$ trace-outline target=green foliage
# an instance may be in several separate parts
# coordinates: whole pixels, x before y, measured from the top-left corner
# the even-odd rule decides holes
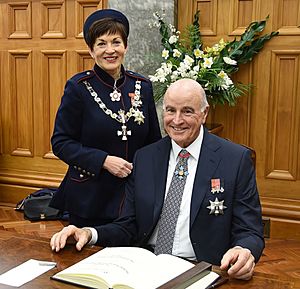
[[[203,48],[199,23],[199,18],[200,12],[196,11],[192,24],[187,26],[182,37],[178,38],[180,33],[172,25],[166,24],[160,15],[156,13],[163,49],[162,56],[164,59],[154,75],[149,76],[154,85],[154,93],[156,101],[162,97],[170,84],[180,78],[192,78],[199,82],[205,90],[209,101],[212,105],[223,104],[235,105],[237,98],[249,91],[251,86],[250,84],[235,83],[230,79],[231,75],[239,70],[239,65],[252,61],[254,56],[262,49],[265,43],[278,34],[278,32],[272,32],[269,34],[261,35],[267,23],[268,17],[264,20],[251,22],[239,39],[235,39],[231,41],[225,41],[222,39],[217,43],[211,47]]]

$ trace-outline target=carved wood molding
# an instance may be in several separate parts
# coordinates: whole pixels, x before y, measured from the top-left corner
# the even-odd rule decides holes
[[[27,1],[27,2],[8,3],[8,38],[13,39],[24,39],[28,38],[28,39],[32,37],[32,13],[31,2]]]
[[[33,172],[17,170],[10,170],[0,169],[0,184],[4,184],[24,186],[35,187],[58,187],[63,178],[64,174],[44,173]]]
[[[261,197],[261,200],[263,216],[265,216],[273,218],[278,218],[297,221],[297,222],[300,221],[300,201],[298,200],[282,199],[267,197]]]

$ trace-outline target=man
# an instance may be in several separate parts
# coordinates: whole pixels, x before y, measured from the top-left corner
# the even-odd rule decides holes
[[[164,127],[168,136],[157,142],[141,149],[136,153],[133,164],[133,172],[128,180],[126,188],[126,197],[121,215],[114,223],[92,228],[84,228],[80,229],[73,226],[69,226],[53,236],[50,243],[52,250],[58,251],[64,247],[68,237],[73,236],[77,242],[76,246],[79,251],[87,243],[96,243],[102,246],[128,246],[133,245],[151,248],[156,251],[162,245],[166,245],[167,241],[161,241],[163,237],[167,237],[172,233],[162,234],[163,221],[168,201],[168,196],[174,195],[174,182],[180,183],[183,189],[175,189],[176,194],[183,193],[172,239],[171,253],[178,256],[219,265],[222,270],[227,270],[230,277],[248,280],[253,274],[255,263],[259,260],[264,247],[263,230],[260,203],[256,185],[255,172],[249,150],[243,147],[209,133],[203,126],[207,116],[209,108],[203,88],[196,81],[189,79],[181,79],[172,84],[166,92],[163,105],[164,113]],[[183,155],[177,156],[182,148],[186,149]],[[179,157],[181,165],[176,165]],[[167,229],[172,227],[168,224]]]

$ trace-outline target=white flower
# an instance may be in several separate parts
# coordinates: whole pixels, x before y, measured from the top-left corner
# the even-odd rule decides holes
[[[206,68],[211,68],[211,67],[213,63],[213,58],[211,57],[207,58],[204,58],[203,67]]]
[[[179,72],[176,70],[172,72],[171,77],[172,82],[176,81],[179,77]]]
[[[170,36],[169,40],[168,40],[170,44],[173,44],[177,42],[178,38],[179,37],[175,35],[171,35],[173,36]]]
[[[225,80],[227,86],[230,86],[234,83],[232,81],[228,76]]]
[[[154,75],[149,75],[149,78],[151,82],[158,82],[158,77]]]
[[[193,71],[197,72],[198,73],[200,68],[199,65],[197,65],[193,67]]]
[[[170,24],[169,23],[169,28],[172,33],[176,33],[176,29],[174,25]]]
[[[164,72],[166,74],[170,74],[172,71],[172,63],[168,62],[169,63],[162,63],[161,68]]]
[[[188,70],[190,66],[185,63],[186,62],[181,62],[177,70],[178,70],[178,72],[182,75]]]
[[[222,69],[218,75],[220,78],[224,79],[229,76],[227,75]]]
[[[169,55],[169,51],[167,49],[163,49],[162,53],[162,57],[166,59],[168,59]]]
[[[197,80],[198,75],[197,71],[193,70],[192,70],[188,73],[188,77],[193,79],[196,80]]]
[[[193,63],[194,61],[195,60],[188,55],[185,55],[184,62],[186,65],[191,66]]]
[[[233,83],[231,79],[229,77],[227,73],[226,73],[222,70],[221,70],[218,75],[218,77],[220,77],[223,81],[222,86],[221,84],[221,88],[226,89],[228,89]]]
[[[237,65],[237,61],[234,60],[228,57],[223,57],[224,62],[231,65]]]
[[[174,49],[173,52],[173,57],[180,57],[182,53],[177,49]]]
[[[196,58],[200,58],[203,57],[204,52],[198,48],[196,50],[195,48],[193,52]]]

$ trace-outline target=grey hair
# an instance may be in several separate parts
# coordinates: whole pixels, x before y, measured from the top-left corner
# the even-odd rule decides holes
[[[200,111],[202,112],[206,111],[205,110],[209,105],[209,103],[208,103],[205,91],[202,87],[201,85],[202,97],[200,103]]]

